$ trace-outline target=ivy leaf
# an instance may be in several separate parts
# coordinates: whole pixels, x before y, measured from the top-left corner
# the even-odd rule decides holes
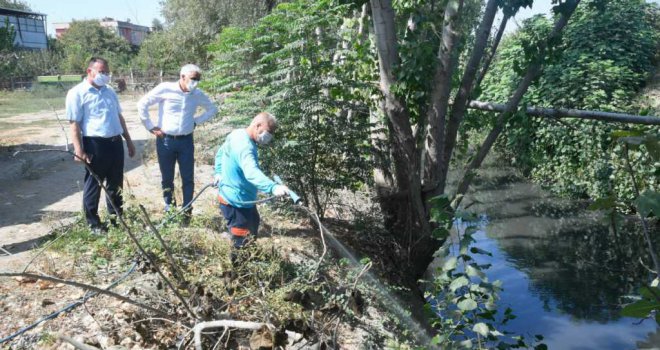
[[[660,216],[660,193],[649,190],[645,190],[634,202],[638,211],[643,217],[647,217],[651,212],[656,216]]]
[[[439,240],[442,240],[448,237],[449,235],[449,231],[446,229],[442,227],[437,227],[439,228],[435,228],[432,232],[432,237]]]
[[[443,266],[442,270],[445,271],[445,272],[454,270],[457,266],[457,262],[458,262],[456,257],[450,257],[443,265]]]
[[[463,311],[469,311],[473,310],[477,308],[477,302],[472,299],[468,298],[461,301],[457,304],[458,308]]]
[[[460,276],[452,281],[449,287],[452,292],[455,292],[456,290],[469,284],[469,280],[468,278],[464,276]]]
[[[483,279],[486,277],[485,273],[476,267],[471,264],[469,265],[467,265],[466,270],[467,275],[471,277],[479,276],[482,280]]]
[[[489,329],[487,325],[484,323],[480,322],[476,324],[475,324],[472,329],[475,332],[483,336],[483,337],[487,337],[489,333]]]
[[[629,317],[642,318],[646,318],[652,311],[660,309],[660,302],[654,301],[645,300],[641,300],[634,303],[628,305],[623,308],[621,312],[621,315]]]
[[[640,293],[643,297],[652,301],[656,299],[656,298],[660,298],[660,288],[654,287],[644,287],[640,288]]]

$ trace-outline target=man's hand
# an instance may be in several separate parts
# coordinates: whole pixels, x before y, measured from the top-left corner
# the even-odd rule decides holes
[[[88,164],[92,163],[91,162],[91,157],[90,157],[82,150],[77,150],[73,153],[75,154],[74,159],[75,161],[79,162],[83,162],[83,161]]]
[[[213,186],[218,187],[219,185],[222,181],[222,176],[219,174],[215,174],[213,182]]]
[[[288,195],[290,190],[289,189],[287,186],[283,185],[276,185],[273,189],[272,193],[274,194],[272,195],[279,197]]]
[[[132,141],[133,140],[128,140],[127,143],[128,154],[130,158],[133,158],[136,152],[135,146],[134,145]]]
[[[165,135],[159,127],[155,127],[150,130],[151,133],[160,138],[163,138]]]

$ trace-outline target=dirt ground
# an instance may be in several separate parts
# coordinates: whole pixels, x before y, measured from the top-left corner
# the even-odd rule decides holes
[[[0,120],[4,127],[0,133],[0,204],[0,272],[21,272],[40,249],[35,249],[41,240],[55,230],[76,221],[81,215],[84,168],[67,153],[44,150],[64,150],[69,132],[63,110],[18,115]],[[189,336],[189,330],[180,324],[172,324],[148,315],[137,307],[106,296],[96,296],[73,311],[43,323],[8,343],[0,344],[0,348],[65,350],[74,349],[71,345],[55,338],[56,334],[66,334],[79,341],[105,349],[122,350],[155,349]],[[22,278],[0,278],[0,338],[5,337],[55,311],[60,310],[85,295],[82,289],[61,284]],[[124,116],[137,150],[135,157],[130,159],[126,156],[124,189],[127,205],[143,204],[157,220],[163,208],[160,187],[160,174],[155,156],[154,137],[143,128],[137,115],[135,98],[120,96]],[[315,243],[316,231],[310,226],[290,223],[286,220],[262,218],[270,239],[259,240],[264,244],[271,244],[270,250],[281,252],[285,260],[307,266],[321,259],[319,242]],[[90,274],[83,260],[90,258],[84,254],[79,261],[59,258],[59,253],[40,254],[28,271],[104,286],[117,279],[129,269],[116,261]],[[368,339],[384,339],[383,314],[372,307],[368,307],[358,327],[350,323],[333,325],[342,348],[358,348]],[[117,293],[169,303],[159,279],[153,271],[139,271],[116,288]],[[212,181],[213,167],[207,163],[213,148],[196,147],[196,192]],[[210,188],[204,192],[194,204],[193,214],[217,215],[215,192]],[[226,133],[228,129],[221,123],[202,124],[195,133],[198,144],[207,143],[220,133]],[[209,228],[200,233],[215,237],[216,229]],[[149,333],[139,325],[149,323]],[[217,297],[233,300],[229,294]],[[181,187],[178,175],[174,185]],[[243,315],[236,310],[236,319]],[[249,341],[239,337],[239,343]],[[62,120],[62,127],[56,115]],[[175,194],[180,198],[180,190]]]
[[[39,239],[58,227],[70,223],[81,213],[84,167],[66,153],[49,151],[15,153],[19,151],[31,151],[43,149],[57,149],[64,150],[69,136],[68,122],[64,120],[64,110],[17,115],[1,120],[5,126],[0,132],[0,187],[0,247],[13,254],[9,255],[0,249],[0,271],[15,271],[22,268],[29,259],[31,250]],[[125,190],[149,210],[156,211],[163,207],[160,192],[160,175],[155,157],[153,136],[146,131],[140,122],[136,109],[136,98],[120,97],[124,117],[137,149],[134,159],[126,156],[125,173]],[[210,165],[196,164],[196,189],[200,189],[212,180],[212,169]],[[194,211],[213,210],[213,191],[208,189],[195,205]],[[204,124],[196,132],[204,133]],[[180,182],[177,174],[176,186],[180,188]],[[99,212],[105,211],[103,204]],[[58,116],[62,123],[58,124]]]

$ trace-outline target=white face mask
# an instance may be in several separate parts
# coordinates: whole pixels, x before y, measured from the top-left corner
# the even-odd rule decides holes
[[[261,145],[265,145],[269,144],[272,140],[273,139],[273,135],[266,131],[262,131],[257,137],[257,138],[256,142]]]
[[[99,73],[94,77],[93,82],[94,84],[100,87],[105,86],[110,80],[110,76],[106,74]]]
[[[199,82],[200,81],[193,80],[191,79],[187,85],[186,87],[189,92],[191,92],[195,90]]]

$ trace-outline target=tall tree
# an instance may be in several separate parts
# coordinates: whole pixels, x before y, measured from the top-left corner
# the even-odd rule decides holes
[[[132,50],[130,44],[123,38],[119,36],[107,28],[101,26],[97,20],[88,20],[86,21],[73,21],[67,31],[60,39],[62,51],[65,57],[62,63],[62,67],[63,71],[71,73],[80,73],[86,68],[88,59],[93,56],[103,56],[108,59],[113,69],[117,68],[128,63],[132,54]]]
[[[416,125],[411,123],[409,102],[404,95],[396,93],[394,89],[402,80],[396,73],[404,70],[399,47],[406,39],[400,37],[396,25],[396,13],[390,0],[370,0],[380,74],[380,91],[383,99],[382,108],[393,139],[392,152],[396,187],[388,192],[396,194],[398,204],[396,212],[385,213],[394,221],[388,227],[395,227],[402,237],[400,241],[407,246],[410,259],[410,271],[418,277],[426,268],[439,244],[431,235],[429,199],[445,192],[446,177],[455,147],[457,135],[466,111],[467,105],[473,93],[476,76],[485,54],[491,27],[499,6],[508,2],[488,1],[475,32],[471,48],[466,52],[468,59],[460,72],[452,60],[459,53],[460,46],[455,44],[458,39],[471,31],[456,32],[460,22],[470,19],[462,17],[466,11],[458,11],[465,5],[461,0],[449,0],[446,6],[443,27],[437,58],[430,68],[437,73],[430,90],[431,101],[426,101],[428,114],[417,120]],[[542,68],[546,57],[545,47],[554,42],[565,26],[580,0],[568,0],[558,4],[555,9],[558,14],[554,32],[540,45],[534,60],[529,65],[514,94],[508,98],[507,110],[500,119],[515,111],[521,99]],[[422,143],[416,141],[415,132],[420,132],[421,127],[426,128],[423,132],[429,135],[430,142]],[[392,196],[380,197],[384,210],[391,210]],[[500,131],[497,126],[491,132],[488,142],[498,136]],[[460,76],[457,90],[452,93],[453,78]],[[423,186],[421,174],[427,174],[430,181],[427,186]],[[429,155],[430,162],[420,162],[423,155]],[[517,6],[528,6],[529,2],[516,2]],[[491,149],[487,144],[483,148]]]
[[[196,1],[180,0],[161,0],[162,11],[167,27],[168,38],[179,47],[188,53],[189,61],[207,62],[206,47],[224,27],[229,25],[243,27],[248,27],[254,24],[260,18],[269,13],[277,2],[276,0],[200,0]]]

